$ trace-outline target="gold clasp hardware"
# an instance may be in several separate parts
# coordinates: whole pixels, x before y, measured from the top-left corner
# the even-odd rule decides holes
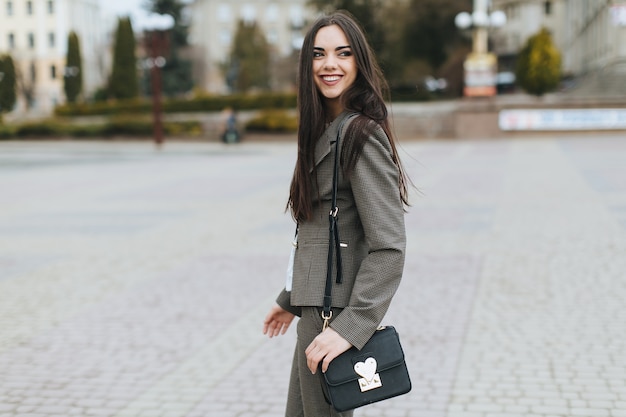
[[[365,361],[361,362],[357,362],[354,367],[355,372],[362,377],[358,379],[359,385],[361,392],[365,392],[374,389],[382,387],[382,382],[379,374],[377,371],[377,362],[375,358],[369,356]]]
[[[337,217],[338,211],[338,207],[335,207],[335,208],[331,210],[329,214],[333,217]]]
[[[323,310],[321,313],[321,317],[322,317],[324,321],[322,331],[326,330],[328,328],[330,320],[331,319],[333,314],[332,309],[327,316],[325,314]]]

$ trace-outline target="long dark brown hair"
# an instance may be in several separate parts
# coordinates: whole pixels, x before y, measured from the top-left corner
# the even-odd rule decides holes
[[[347,38],[356,62],[358,73],[355,81],[341,96],[343,107],[347,110],[360,113],[346,131],[341,159],[344,175],[350,175],[358,159],[368,135],[379,125],[389,138],[392,150],[392,157],[399,171],[399,191],[403,205],[408,205],[407,178],[397,153],[395,143],[388,120],[388,113],[384,98],[388,93],[388,86],[364,33],[354,17],[345,11],[337,11],[329,15],[319,18],[313,25],[305,37],[300,55],[298,77],[298,109],[299,117],[298,140],[298,154],[287,205],[296,221],[302,221],[310,219],[313,209],[313,187],[317,177],[315,170],[314,152],[317,140],[321,137],[326,127],[327,111],[323,103],[323,99],[314,82],[313,65],[314,43],[316,35],[321,28],[333,25],[339,26]]]

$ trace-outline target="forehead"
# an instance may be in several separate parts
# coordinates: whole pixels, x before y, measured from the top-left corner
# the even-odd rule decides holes
[[[334,24],[332,25],[323,27],[319,29],[315,37],[314,42],[314,47],[320,47],[326,49],[331,47],[340,46],[349,46],[349,44],[346,36],[342,29],[338,25]]]

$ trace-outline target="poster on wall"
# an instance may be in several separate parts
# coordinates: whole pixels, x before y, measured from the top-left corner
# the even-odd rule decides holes
[[[626,109],[512,109],[510,110],[502,110],[499,114],[499,126],[501,130],[506,131],[542,131],[556,131],[560,130],[564,131],[585,130],[626,130]]]
[[[481,54],[473,53],[469,55],[464,64],[464,84],[464,95],[467,97],[483,97],[496,95],[497,59],[494,54]]]

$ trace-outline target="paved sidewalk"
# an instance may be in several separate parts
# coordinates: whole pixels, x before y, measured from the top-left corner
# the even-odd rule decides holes
[[[0,142],[0,417],[108,416],[113,417],[281,417],[283,413],[295,334],[293,327],[285,337],[268,340],[261,335],[262,320],[283,282],[294,224],[283,208],[297,149],[290,143],[245,143],[229,146],[216,143],[166,143],[159,151],[149,142]],[[407,170],[418,187],[406,218],[409,244],[404,279],[385,322],[394,324],[400,331],[414,386],[409,395],[360,409],[355,415],[367,417],[626,416],[626,141],[619,135],[585,136],[552,136],[482,141],[423,141],[402,143],[401,152]]]

